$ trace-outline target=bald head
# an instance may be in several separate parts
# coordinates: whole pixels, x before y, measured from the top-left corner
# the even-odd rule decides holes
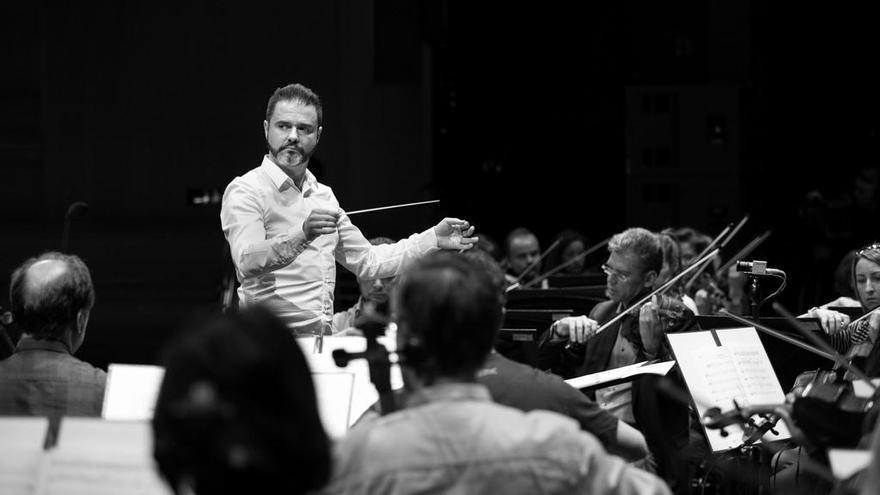
[[[38,257],[29,259],[13,272],[10,288],[10,303],[15,321],[23,332],[37,339],[56,340],[65,340],[65,335],[79,330],[78,325],[84,327],[84,322],[94,302],[94,291],[89,270],[79,257],[50,251]]]

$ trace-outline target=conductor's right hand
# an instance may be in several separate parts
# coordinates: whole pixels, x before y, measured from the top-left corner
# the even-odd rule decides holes
[[[340,210],[322,209],[318,208],[311,211],[307,219],[303,222],[302,229],[305,235],[307,241],[313,240],[319,236],[336,232],[338,222],[340,215]]]
[[[583,344],[589,339],[595,335],[596,331],[599,326],[597,322],[585,316],[575,316],[573,317],[566,317],[556,321],[552,328],[556,336],[560,338],[566,338],[572,343]]]

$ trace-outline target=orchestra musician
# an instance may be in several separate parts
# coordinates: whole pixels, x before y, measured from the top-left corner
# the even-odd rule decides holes
[[[555,268],[566,263],[582,254],[587,248],[591,244],[585,236],[579,232],[571,229],[566,229],[559,233],[554,239],[554,244],[558,243],[555,249],[548,254],[547,259],[547,266],[551,269]],[[578,261],[573,262],[565,267],[558,275],[581,275],[586,269],[585,262],[585,258],[581,257]]]
[[[330,187],[320,183],[307,168],[323,133],[323,116],[321,100],[312,90],[300,84],[290,84],[276,90],[269,99],[263,129],[268,151],[259,166],[236,178],[228,185],[222,199],[221,224],[231,252],[238,280],[240,305],[247,306],[259,303],[269,304],[296,334],[318,334],[326,331],[332,319],[336,261],[363,280],[395,276],[405,264],[437,249],[468,249],[478,240],[472,236],[473,228],[467,221],[447,217],[431,228],[391,245],[372,246],[340,207],[339,202]]]
[[[541,253],[538,238],[529,230],[525,228],[517,228],[509,233],[505,241],[506,263],[507,269],[506,278],[509,284],[525,284],[538,276],[541,271]],[[545,289],[549,287],[548,280],[543,280],[539,288]]]
[[[650,292],[663,266],[663,249],[657,235],[643,228],[631,228],[613,236],[608,245],[610,254],[602,269],[607,274],[606,295],[610,300],[598,304],[587,316],[566,317],[554,323],[539,344],[539,361],[542,368],[549,368],[566,378],[617,368],[663,355],[662,336],[686,323],[692,313],[680,302],[669,296],[655,299],[637,311],[632,311],[601,333],[597,333],[598,328]],[[599,389],[594,394],[599,405],[627,423],[641,430],[657,460],[658,472],[675,488],[686,482],[683,464],[678,455],[688,443],[688,413],[686,407],[658,396],[656,382],[646,377],[632,383],[628,382]],[[660,317],[660,307],[676,310]],[[670,313],[678,313],[678,318],[669,318]]]

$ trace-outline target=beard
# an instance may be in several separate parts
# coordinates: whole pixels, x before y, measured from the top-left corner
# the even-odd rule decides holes
[[[271,144],[267,142],[267,148],[274,162],[280,166],[296,166],[304,164],[307,164],[313,153],[307,153],[300,147],[296,145],[290,145],[277,148],[273,148]],[[294,151],[297,153],[290,153],[290,151]]]

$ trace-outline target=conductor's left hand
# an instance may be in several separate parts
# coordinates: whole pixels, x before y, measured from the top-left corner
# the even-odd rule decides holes
[[[472,237],[474,231],[474,227],[464,220],[453,218],[445,218],[435,226],[434,230],[437,237],[438,245],[441,249],[466,250],[474,246],[479,237]]]

